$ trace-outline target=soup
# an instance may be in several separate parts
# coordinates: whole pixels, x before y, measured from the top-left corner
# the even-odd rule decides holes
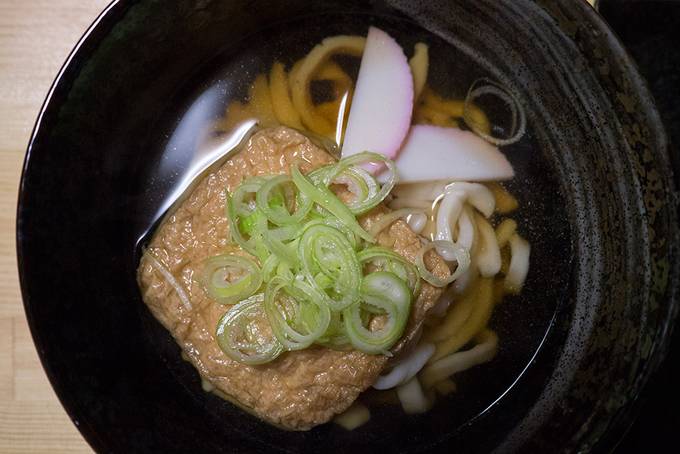
[[[170,331],[203,378],[205,387],[269,422],[286,429],[305,430],[333,419],[349,429],[359,426],[370,417],[370,409],[358,400],[369,387],[372,402],[398,402],[406,413],[425,413],[439,398],[457,391],[456,378],[467,369],[492,360],[503,341],[489,325],[495,307],[507,296],[520,293],[529,271],[530,247],[512,216],[520,202],[499,182],[513,179],[516,173],[497,145],[502,147],[520,140],[526,128],[523,112],[512,92],[493,81],[482,77],[455,93],[436,92],[428,82],[438,63],[430,60],[428,42],[418,42],[409,50],[379,28],[371,27],[367,36],[341,35],[327,37],[301,58],[287,64],[277,60],[247,80],[247,95],[227,102],[223,116],[192,131],[208,154],[194,184],[180,186],[184,194],[160,223],[141,258],[138,278],[144,300],[156,318]]]

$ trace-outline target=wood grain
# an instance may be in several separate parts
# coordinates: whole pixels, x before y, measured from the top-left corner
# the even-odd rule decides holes
[[[103,8],[108,4],[108,0],[0,0],[0,453],[87,453],[92,452],[64,411],[53,391],[40,364],[28,328],[22,306],[18,282],[15,249],[15,216],[18,185],[27,142],[44,97],[59,69],[78,39]]]

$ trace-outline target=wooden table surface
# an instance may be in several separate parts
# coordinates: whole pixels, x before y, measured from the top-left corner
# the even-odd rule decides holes
[[[76,453],[92,451],[67,416],[50,385],[40,364],[27,325],[20,296],[15,253],[15,215],[18,184],[26,147],[34,122],[51,83],[71,49],[92,21],[109,2],[108,0],[0,0],[0,290],[0,453]]]

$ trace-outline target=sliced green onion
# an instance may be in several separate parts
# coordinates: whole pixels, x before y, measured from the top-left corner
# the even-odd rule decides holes
[[[270,179],[260,187],[256,194],[256,200],[257,206],[262,213],[273,223],[280,226],[284,226],[298,224],[307,216],[312,207],[312,201],[308,198],[297,198],[297,209],[294,214],[291,214],[286,207],[286,202],[284,198],[283,203],[271,205],[270,195],[272,190],[282,185],[288,184],[292,184],[292,178],[288,175],[280,175]]]
[[[328,305],[324,304],[315,289],[301,281],[295,281],[291,282],[277,275],[266,285],[264,305],[268,320],[277,339],[288,350],[300,350],[308,347],[325,333],[329,325],[330,319],[330,311]]]
[[[323,225],[331,227],[343,233],[351,245],[352,249],[357,250],[362,240],[351,230],[343,223],[337,219],[332,217],[325,217],[311,220],[304,225],[304,230],[314,225]]]
[[[301,231],[301,225],[288,225],[290,226],[279,227],[269,230],[270,235],[275,238],[282,241],[287,241],[296,239],[299,235]]]
[[[328,178],[329,175],[336,174],[337,165],[333,166],[327,166],[310,174],[310,179],[317,185],[322,184],[326,186],[333,184],[339,184],[347,186],[347,189],[354,195],[354,199],[346,205],[355,215],[361,214],[371,208],[366,209],[366,205],[370,204],[377,199],[380,189],[380,185],[370,173],[360,167],[356,166],[345,167],[336,175],[332,181]]]
[[[349,178],[364,178],[364,183],[370,187],[371,181],[377,186],[375,179],[367,172],[359,167],[360,164],[373,163],[380,163],[385,165],[389,171],[389,175],[379,191],[371,191],[364,200],[356,200],[350,203],[349,208],[355,215],[363,214],[376,206],[384,200],[398,182],[396,166],[394,162],[380,154],[369,152],[362,152],[340,160],[334,168],[328,172],[324,179],[325,184],[329,184],[342,175]],[[354,171],[347,171],[354,166]]]
[[[361,303],[350,306],[343,311],[343,319],[347,335],[351,343],[356,349],[369,354],[389,354],[389,350],[402,335],[409,316],[412,296],[411,291],[399,277],[389,272],[379,271],[365,276],[361,286]],[[366,327],[361,314],[366,305],[383,312],[388,319],[382,328],[372,331]]]
[[[257,210],[248,215],[239,219],[238,225],[238,229],[239,233],[245,234],[249,236],[253,236],[257,225],[257,221],[261,215]]]
[[[317,343],[331,349],[338,350],[344,350],[351,346],[351,345],[345,331],[341,312],[331,312],[331,318],[329,326],[323,336],[317,340]]]
[[[421,277],[429,283],[436,287],[444,287],[457,279],[467,270],[470,265],[470,255],[468,249],[449,241],[437,240],[429,243],[422,248],[416,256],[416,265],[420,273]],[[440,250],[448,256],[454,256],[457,263],[455,271],[446,279],[441,279],[428,270],[424,262],[424,255],[430,250],[435,248]]]
[[[224,353],[232,359],[241,363],[249,365],[256,365],[270,362],[284,351],[283,347],[274,336],[266,336],[258,326],[267,321],[263,306],[264,294],[256,294],[229,309],[218,322],[216,333],[216,337],[218,344]]]
[[[508,88],[495,81],[485,77],[475,80],[472,84],[469,89],[464,102],[463,115],[463,119],[468,127],[476,134],[485,140],[497,146],[509,145],[517,142],[524,136],[526,129],[526,115],[518,96]],[[482,126],[475,120],[473,112],[470,106],[473,105],[476,99],[485,95],[492,95],[497,97],[507,105],[511,113],[511,118],[510,137],[504,138],[495,137],[491,134],[486,132]]]
[[[286,244],[278,238],[276,234],[269,230],[269,220],[263,216],[258,219],[257,230],[262,244],[268,252],[277,256],[281,260],[286,262],[292,266],[296,266],[300,263],[294,248],[290,244]]]
[[[276,274],[277,268],[281,262],[279,258],[274,255],[270,255],[264,262],[262,266],[262,273],[264,282],[269,282]]]
[[[326,178],[333,170],[338,165],[336,163],[323,166],[313,170],[306,175],[314,185],[320,185],[329,186],[331,181],[327,181]]]
[[[375,242],[374,238],[360,226],[354,215],[327,187],[319,185],[319,186],[314,185],[311,181],[302,174],[297,167],[293,167],[291,171],[293,180],[301,193],[334,215],[351,230],[360,237],[369,242]]]
[[[263,281],[267,283],[270,281],[276,276],[282,277],[288,280],[294,279],[294,269],[287,263],[282,261],[275,255],[270,255],[266,260],[262,268]]]
[[[374,263],[380,260],[386,262],[381,266],[381,271],[388,271],[395,274],[404,281],[406,281],[414,296],[419,294],[421,282],[420,278],[420,274],[417,267],[400,255],[392,250],[378,246],[373,246],[362,251],[357,254],[358,261],[363,264]]]
[[[380,189],[380,185],[371,174],[364,169],[356,166],[345,168],[343,172],[336,176],[332,183],[345,185],[350,192],[354,195],[354,199],[349,202],[347,206],[355,214],[361,214],[369,210],[366,206],[376,200],[379,194]]]
[[[322,224],[314,223],[305,227],[298,246],[298,254],[300,258],[304,274],[310,284],[322,295],[324,302],[328,304],[333,311],[340,311],[357,301],[362,277],[361,268],[355,252],[344,234],[332,227]],[[318,277],[320,273],[334,283],[330,292],[326,290],[323,281]]]
[[[247,252],[263,260],[270,254],[262,243],[257,227],[260,223],[259,220],[265,216],[253,207],[249,210],[247,205],[242,201],[247,192],[254,193],[259,189],[259,185],[246,182],[237,188],[231,197],[227,195],[226,212],[226,216],[229,223],[231,239],[235,242],[243,249]],[[242,227],[247,228],[248,240],[243,236]]]
[[[283,262],[281,262],[277,267],[276,271],[276,275],[283,278],[288,280],[292,280],[296,278],[297,275],[293,274],[295,270],[290,267],[287,263]]]
[[[219,255],[209,258],[205,261],[202,279],[204,287],[209,295],[215,300],[221,304],[233,304],[249,297],[257,291],[262,283],[262,275],[256,263],[245,257],[230,255]],[[234,281],[229,281],[228,276],[234,272],[238,275],[244,274]]]
[[[256,205],[254,196],[261,187],[267,180],[261,177],[254,177],[245,180],[235,189],[231,196],[234,212],[239,217],[248,215],[255,211]],[[249,194],[253,194],[253,199],[247,203],[246,200]]]
[[[259,364],[272,360],[283,351],[298,350],[317,344],[336,349],[355,348],[370,354],[386,354],[403,333],[410,313],[411,301],[420,290],[420,274],[418,268],[398,254],[386,248],[366,246],[365,241],[373,243],[374,237],[363,229],[356,218],[382,202],[396,182],[394,163],[377,154],[365,152],[318,169],[304,177],[297,167],[291,167],[291,175],[252,178],[244,181],[227,197],[226,212],[233,241],[260,260],[261,270],[253,260],[238,256],[221,255],[207,259],[202,280],[210,297],[224,304],[239,303],[219,320],[217,335],[219,345],[228,356],[246,364]],[[366,163],[384,163],[393,174],[382,187],[361,165]],[[355,197],[346,206],[330,189],[331,184],[344,184]],[[370,328],[376,317],[384,318],[384,325]],[[253,296],[264,283],[264,293]],[[371,273],[364,277],[364,266]],[[396,212],[393,217],[404,213]]]

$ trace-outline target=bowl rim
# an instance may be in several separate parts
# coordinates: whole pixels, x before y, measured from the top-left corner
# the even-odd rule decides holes
[[[62,407],[83,438],[95,452],[105,452],[107,448],[106,443],[99,437],[96,429],[84,418],[79,417],[80,410],[71,402],[66,401],[68,394],[62,389],[62,385],[53,371],[49,360],[41,347],[41,336],[35,326],[32,308],[33,303],[28,294],[28,286],[23,272],[24,266],[21,210],[25,202],[25,176],[28,171],[36,140],[40,132],[42,123],[50,108],[52,99],[73,62],[87,44],[98,40],[95,34],[105,22],[115,21],[115,17],[120,15],[132,5],[125,0],[112,0],[97,16],[82,34],[69,53],[52,82],[38,113],[37,118],[32,129],[23,162],[17,198],[17,208],[15,214],[15,233],[17,264],[22,301],[31,336],[42,366],[48,378],[50,384]]]

